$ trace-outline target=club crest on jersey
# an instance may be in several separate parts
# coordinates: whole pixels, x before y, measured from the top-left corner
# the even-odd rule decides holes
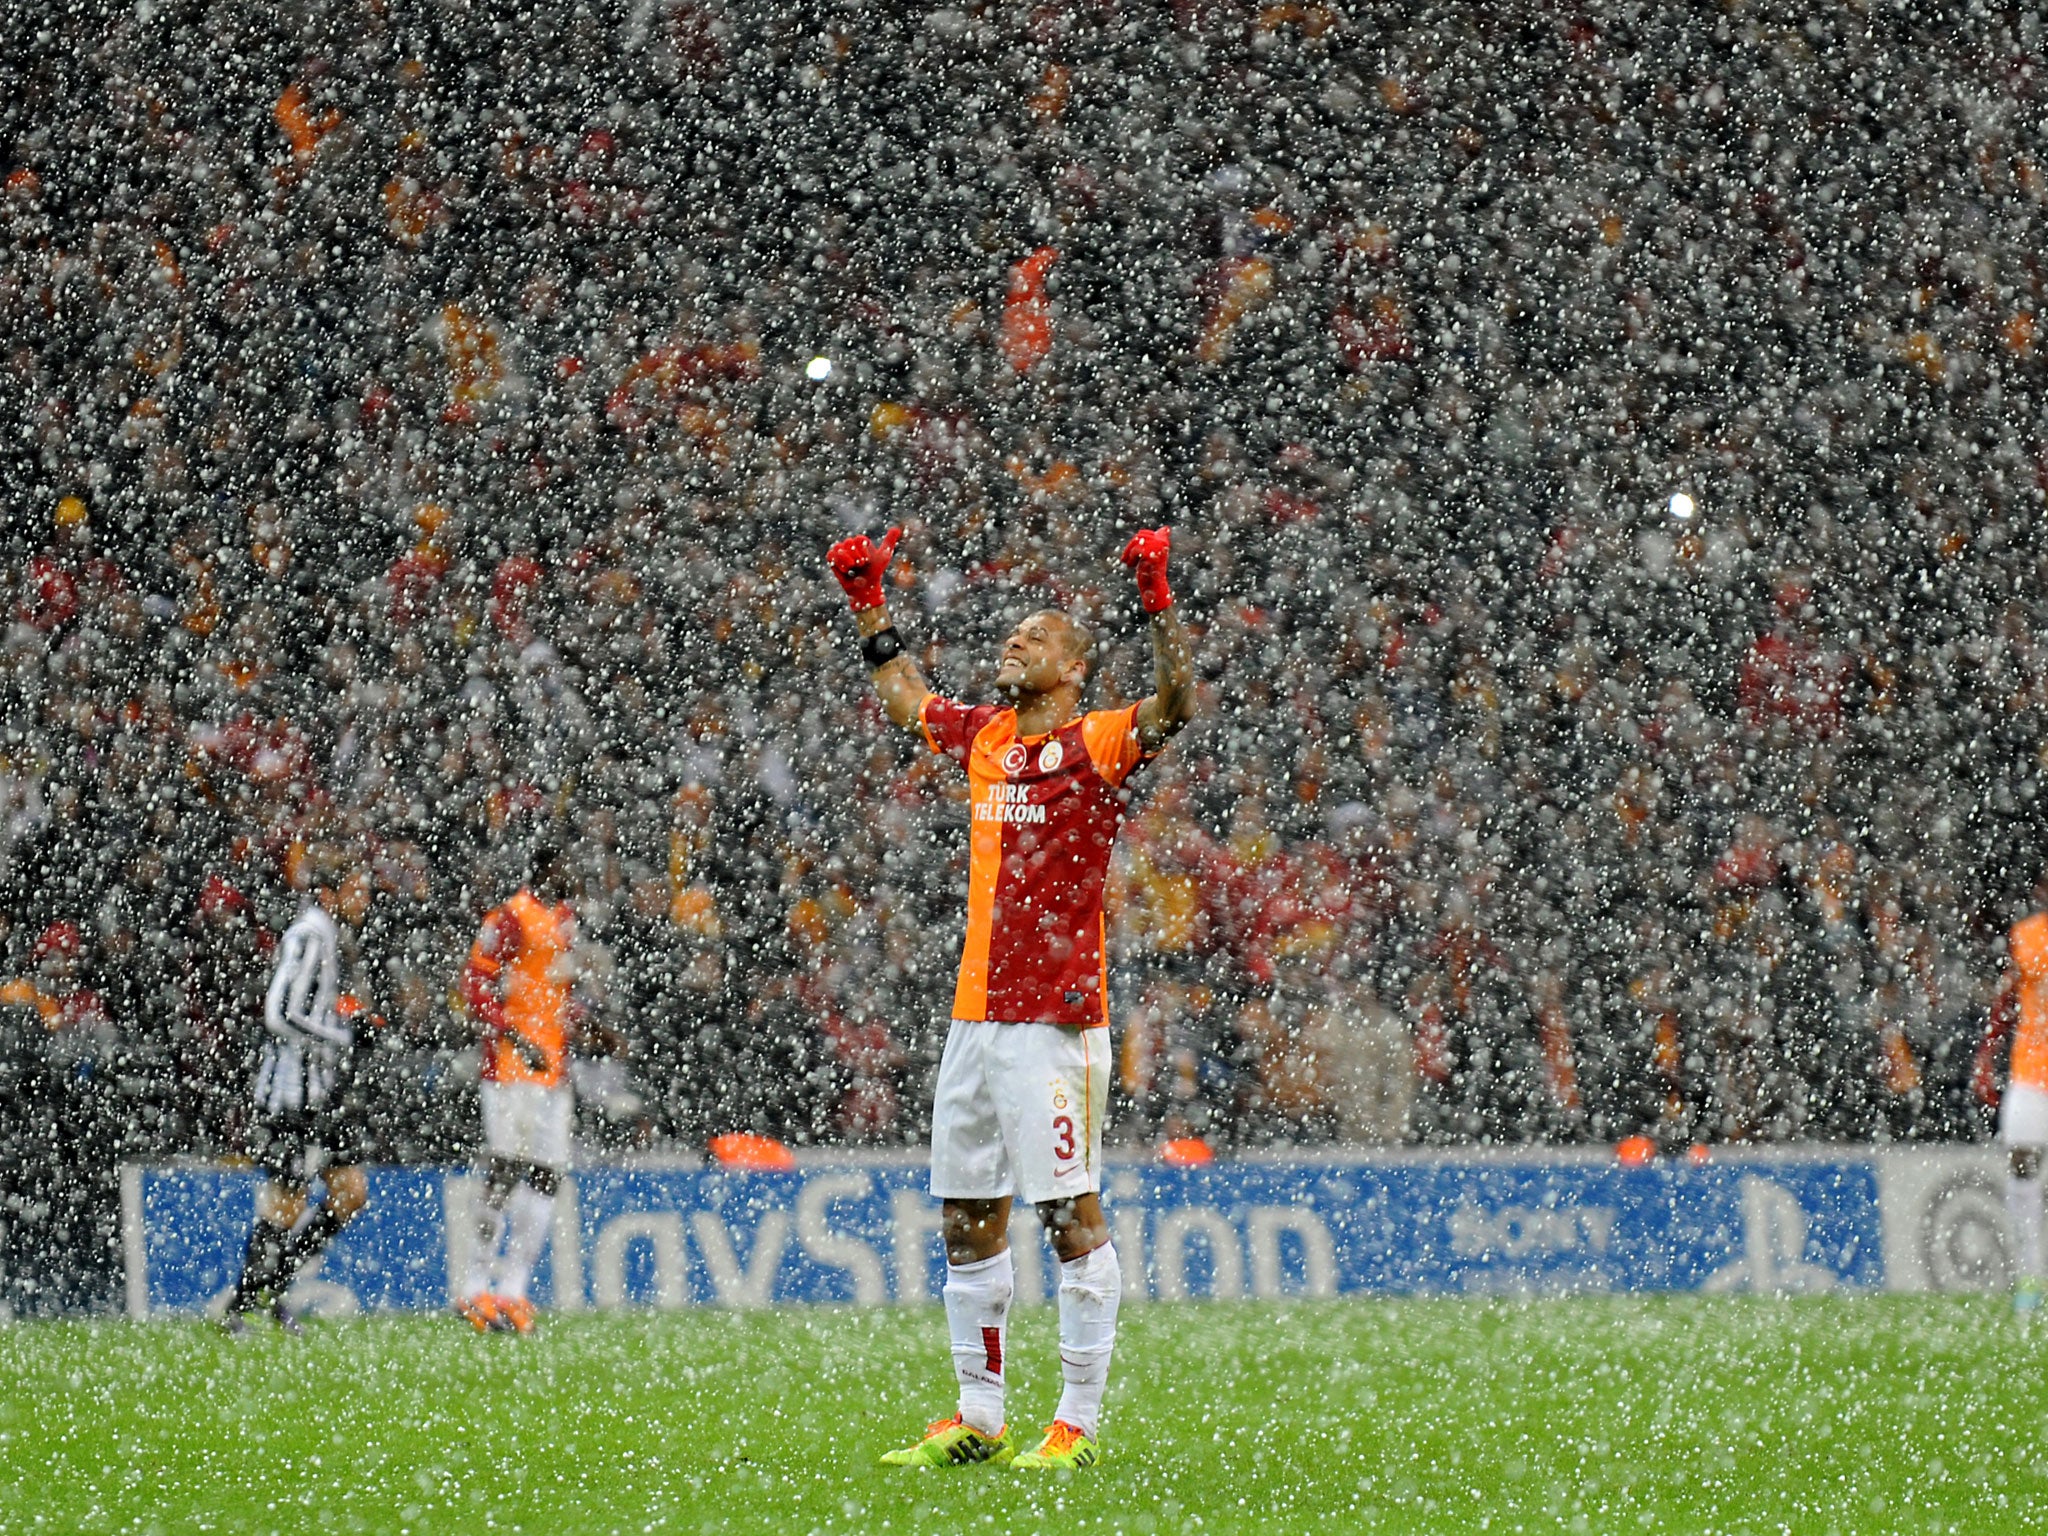
[[[1038,770],[1043,773],[1052,773],[1059,768],[1063,760],[1063,749],[1060,742],[1056,739],[1045,744],[1038,756]]]
[[[1014,774],[1024,770],[1027,760],[1027,752],[1022,743],[1012,743],[1002,758],[1002,767],[1007,774]]]

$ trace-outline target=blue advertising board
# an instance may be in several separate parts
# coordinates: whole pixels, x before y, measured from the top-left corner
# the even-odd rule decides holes
[[[1104,1192],[1132,1299],[1322,1296],[1361,1293],[1531,1294],[1646,1290],[1803,1292],[1883,1286],[1887,1261],[1876,1156],[1627,1166],[1594,1158],[1406,1158],[1220,1162],[1197,1168],[1112,1162]],[[631,1166],[586,1167],[564,1183],[548,1252],[536,1277],[536,1300],[559,1309],[914,1302],[936,1298],[945,1273],[937,1210],[917,1165],[835,1163],[782,1172]],[[387,1167],[370,1171],[371,1203],[298,1286],[295,1303],[328,1314],[444,1307],[467,1261],[479,1187],[468,1169]],[[233,1280],[255,1204],[254,1176],[216,1168],[128,1168],[123,1197],[129,1311],[134,1315],[191,1314],[220,1306]],[[1020,1301],[1051,1295],[1051,1257],[1027,1212],[1013,1226]]]

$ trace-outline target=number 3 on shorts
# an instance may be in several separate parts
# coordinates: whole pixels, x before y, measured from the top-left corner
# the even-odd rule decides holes
[[[1053,1116],[1052,1125],[1055,1134],[1054,1153],[1057,1160],[1064,1162],[1074,1157],[1076,1150],[1074,1122],[1069,1115],[1061,1114]]]

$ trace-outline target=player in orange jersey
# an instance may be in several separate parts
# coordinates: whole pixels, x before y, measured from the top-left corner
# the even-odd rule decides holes
[[[2008,940],[2009,966],[1992,1009],[1991,1024],[1976,1066],[1980,1093],[1995,1091],[1992,1063],[1998,1043],[2010,1032],[2012,1041],[2006,1086],[1999,1104],[2000,1139],[2008,1151],[2007,1203],[2015,1242],[2015,1310],[2024,1315],[2038,1311],[2043,1297],[2043,1156],[2048,1144],[2048,909],[2048,879],[2035,888],[2032,913],[2012,925]]]
[[[887,717],[963,768],[970,782],[970,882],[966,936],[935,1098],[931,1159],[933,1192],[941,1201],[949,1268],[944,1297],[960,1399],[956,1414],[931,1426],[922,1440],[883,1458],[888,1464],[943,1466],[988,1461],[1027,1467],[1083,1467],[1097,1459],[1097,1422],[1112,1350],[1122,1275],[1099,1199],[1103,1110],[1110,1080],[1103,894],[1113,840],[1124,816],[1130,776],[1194,716],[1193,656],[1167,584],[1168,529],[1142,530],[1123,551],[1151,620],[1156,693],[1132,707],[1084,713],[1081,704],[1092,642],[1080,621],[1053,609],[1029,615],[1002,645],[995,682],[1006,703],[972,706],[934,694],[901,643],[882,598],[882,578],[900,531],[839,542],[827,558],[848,596]],[[1038,1449],[1017,1455],[1005,1427],[1004,1344],[1014,1276],[1006,1237],[1015,1196],[1035,1204],[1060,1259],[1059,1331],[1064,1387],[1054,1421]]]
[[[529,882],[485,916],[462,977],[463,994],[471,1016],[481,1027],[480,1094],[486,1157],[485,1182],[470,1261],[457,1292],[456,1311],[478,1328],[531,1332],[534,1312],[527,1295],[533,1271],[549,1235],[560,1174],[569,1162],[573,1109],[569,1064],[575,925],[564,896],[563,850],[544,834],[529,858]]]

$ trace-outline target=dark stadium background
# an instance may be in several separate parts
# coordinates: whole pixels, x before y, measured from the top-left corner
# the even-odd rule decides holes
[[[1230,1146],[1391,1136],[1432,1142],[1972,1138],[1987,1124],[1966,1083],[2005,931],[2041,872],[2044,198],[2041,27],[2029,12],[1938,7],[760,6],[598,2],[545,7],[379,4],[77,6],[10,29],[0,120],[0,973],[76,1001],[55,1031],[24,1005],[0,1009],[0,1273],[19,1312],[109,1304],[116,1160],[236,1151],[265,930],[289,920],[294,843],[340,835],[365,852],[380,892],[355,973],[383,1016],[370,1073],[381,1157],[459,1158],[470,1132],[454,971],[525,827],[558,811],[583,834],[586,926],[613,959],[593,1005],[622,1039],[638,1105],[590,1126],[609,1145],[693,1148],[735,1127],[803,1141],[915,1142],[943,1027],[964,858],[956,797],[930,763],[882,732],[822,550],[841,533],[906,522],[897,604],[940,685],[973,691],[995,638],[1025,605],[1075,604],[1109,634],[1102,697],[1148,685],[1139,623],[1114,553],[1137,526],[1173,523],[1177,589],[1199,633],[1205,715],[1151,778],[1120,934],[1121,1137],[1194,1132]],[[1013,267],[1052,249],[1040,299]]]

